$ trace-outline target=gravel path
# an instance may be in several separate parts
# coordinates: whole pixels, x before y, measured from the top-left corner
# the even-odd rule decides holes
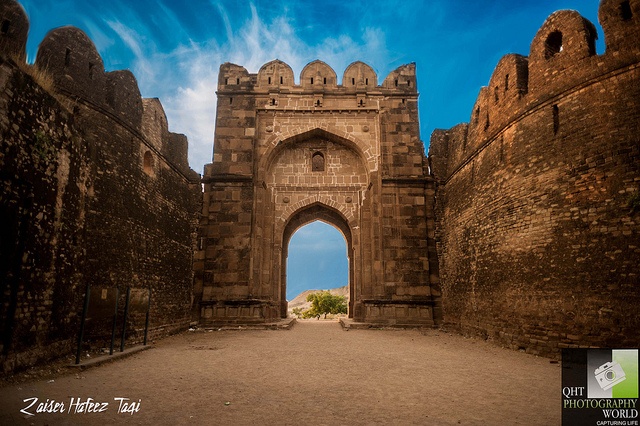
[[[156,342],[153,348],[130,357],[80,372],[72,371],[53,379],[7,385],[0,389],[0,424],[79,425],[139,424],[144,425],[374,425],[560,425],[561,367],[547,359],[499,348],[482,341],[462,337],[435,330],[342,330],[337,321],[300,321],[290,330],[200,331],[184,333]],[[64,404],[64,413],[36,413],[36,407],[48,399]],[[89,398],[104,404],[90,408],[103,412],[75,413],[91,407],[85,404]],[[30,398],[38,398],[38,403],[27,409]],[[20,409],[36,414],[31,416],[21,413]]]

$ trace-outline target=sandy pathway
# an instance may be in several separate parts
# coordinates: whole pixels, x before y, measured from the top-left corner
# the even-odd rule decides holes
[[[297,323],[292,330],[268,331],[201,331],[186,333],[157,342],[154,348],[125,359],[81,372],[58,377],[53,381],[28,382],[0,388],[0,424],[88,424],[92,425],[131,424],[292,425],[411,425],[553,425],[560,424],[560,367],[546,359],[498,348],[484,342],[436,331],[358,330],[342,331],[338,322],[313,321]],[[22,400],[34,397],[65,403],[65,413],[26,415],[19,412],[27,405]],[[95,413],[68,413],[71,398],[109,403],[106,411]],[[141,404],[136,414],[118,413],[119,396]]]

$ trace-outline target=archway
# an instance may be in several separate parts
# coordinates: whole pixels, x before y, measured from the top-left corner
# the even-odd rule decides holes
[[[348,313],[349,291],[349,260],[345,236],[336,227],[321,220],[316,220],[302,226],[295,231],[289,241],[286,252],[288,256],[284,266],[286,279],[283,283],[288,307],[288,314],[292,315],[292,309],[307,301],[305,297],[309,291],[324,290],[330,290],[335,295],[344,296],[347,308],[344,313]]]
[[[207,166],[203,180],[205,191],[199,235],[202,247],[198,254],[195,290],[202,324],[274,323],[287,314],[287,259],[289,241],[295,230],[312,221],[321,220],[338,228],[346,238],[348,250],[349,314],[356,322],[393,325],[434,325],[434,312],[440,313],[440,295],[435,268],[433,194],[435,183],[427,174],[426,160],[418,132],[415,83],[415,66],[409,65],[394,71],[381,86],[374,86],[374,75],[366,74],[370,84],[354,84],[347,89],[330,85],[333,74],[324,73],[294,90],[279,90],[275,103],[268,75],[252,75],[238,65],[224,64],[220,72],[213,163]],[[272,85],[280,80],[277,74],[270,74]],[[318,92],[319,77],[328,79]],[[288,84],[286,72],[280,84]]]
[[[348,262],[346,240],[340,231],[332,225],[318,220],[302,226],[293,234],[289,242],[288,255],[286,267],[286,296],[289,303],[289,312],[291,308],[291,301],[300,294],[308,290],[321,290],[341,288],[347,289],[348,279]]]
[[[287,316],[288,304],[286,295],[287,289],[287,262],[289,246],[291,239],[295,232],[304,226],[316,221],[320,221],[333,226],[343,235],[346,244],[347,266],[347,284],[349,291],[349,299],[348,314],[351,319],[353,317],[354,285],[352,281],[353,273],[353,254],[352,234],[348,222],[339,211],[320,203],[315,203],[298,211],[291,216],[284,229],[282,244],[281,273],[280,287],[281,297],[281,317],[285,318]]]

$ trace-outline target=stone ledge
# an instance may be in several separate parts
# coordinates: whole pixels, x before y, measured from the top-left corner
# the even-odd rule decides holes
[[[352,329],[427,329],[438,328],[434,325],[422,324],[393,324],[375,323],[357,322],[349,318],[340,318],[339,320],[340,324],[345,331]]]
[[[290,330],[296,322],[296,318],[287,318],[276,322],[256,323],[241,323],[241,322],[233,324],[227,323],[222,323],[219,325],[215,324],[203,326],[202,329],[207,330],[218,330],[222,331],[229,330]]]
[[[380,111],[380,107],[364,107],[366,106],[358,107],[334,106],[315,106],[291,108],[292,107],[264,106],[262,107],[256,107],[256,111],[261,112],[269,112],[300,113],[341,113],[364,112],[374,112],[376,113]]]

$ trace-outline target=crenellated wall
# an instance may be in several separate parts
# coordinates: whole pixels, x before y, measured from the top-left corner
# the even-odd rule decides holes
[[[351,63],[341,77],[321,60],[307,64],[296,85],[293,70],[281,60],[270,61],[255,74],[229,62],[220,66],[214,151],[201,185],[199,175],[188,167],[186,136],[169,132],[166,115],[159,99],[142,99],[134,74],[126,70],[107,72],[92,40],[75,27],[53,29],[41,43],[34,66],[24,62],[29,20],[16,0],[5,0],[0,7],[0,220],[9,226],[0,227],[0,322],[2,371],[9,372],[73,351],[86,286],[151,288],[151,337],[184,328],[192,314],[204,325],[274,321],[286,315],[286,264],[289,239],[300,226],[318,219],[332,224],[344,234],[349,258],[350,315],[355,321],[379,325],[430,326],[442,324],[535,354],[556,356],[563,347],[637,347],[640,343],[640,281],[640,0],[601,0],[599,14],[607,51],[595,53],[596,27],[574,11],[556,11],[541,25],[527,56],[512,53],[500,59],[486,87],[481,88],[467,123],[433,133],[427,159],[419,137],[415,64],[402,65],[379,82],[374,69],[362,62]],[[140,339],[139,330],[130,330],[131,340]]]
[[[326,220],[342,232],[348,245],[350,302],[348,314],[358,322],[393,325],[434,325],[441,321],[440,296],[434,238],[433,181],[427,174],[428,169],[423,144],[419,137],[415,64],[404,65],[390,73],[380,86],[374,69],[362,62],[355,62],[348,66],[339,82],[335,71],[325,63],[317,60],[306,65],[300,74],[300,84],[295,84],[293,70],[282,61],[274,60],[262,66],[257,74],[250,74],[242,67],[227,62],[220,67],[213,162],[205,167],[205,193],[200,231],[202,250],[197,253],[195,297],[200,307],[200,323],[207,325],[234,322],[271,322],[287,315],[286,268],[289,238],[301,226],[315,220]]]
[[[508,55],[500,60],[487,86],[481,89],[467,124],[433,132],[429,153],[431,169],[438,182],[436,194],[437,235],[445,321],[467,333],[481,335],[513,348],[544,355],[555,355],[562,347],[637,347],[640,343],[640,323],[637,308],[640,304],[640,207],[640,1],[603,0],[600,4],[599,18],[604,30],[606,53],[599,55],[595,52],[596,31],[594,25],[574,11],[558,11],[548,18],[533,39],[528,57]]]
[[[78,28],[66,27],[51,30],[41,43],[34,66],[23,63],[28,21],[19,3],[8,1],[0,5],[1,28],[9,28],[0,35],[0,194],[2,221],[10,226],[2,228],[0,282],[2,286],[0,320],[2,372],[7,373],[57,356],[74,354],[86,287],[117,287],[123,296],[127,287],[151,289],[150,337],[163,335],[186,327],[190,319],[193,251],[201,193],[198,174],[188,167],[186,136],[169,132],[164,110],[158,99],[141,99],[136,79],[130,71],[105,72],[102,60],[91,40]],[[141,329],[128,330],[130,340],[141,340]]]

